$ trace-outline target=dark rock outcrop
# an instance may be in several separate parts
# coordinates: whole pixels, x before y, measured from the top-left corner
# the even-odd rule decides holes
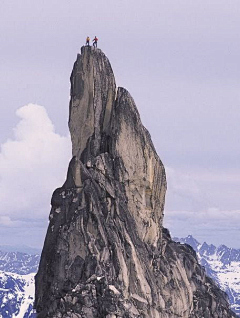
[[[149,317],[153,318],[184,317],[235,317],[230,310],[226,296],[206,275],[202,267],[198,264],[195,252],[190,246],[178,244],[172,241],[168,232],[162,225],[166,180],[164,167],[155,150],[148,132],[142,124],[135,104],[129,93],[123,88],[116,89],[114,77],[109,61],[100,50],[84,46],[75,63],[71,77],[71,94],[69,124],[73,146],[73,157],[70,162],[66,181],[64,185],[54,191],[51,204],[50,220],[36,280],[36,297],[35,306],[39,317],[82,318]]]

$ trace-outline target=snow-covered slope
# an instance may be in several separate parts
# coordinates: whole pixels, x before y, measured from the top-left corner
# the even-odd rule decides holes
[[[33,306],[34,284],[34,278],[35,272],[27,275],[22,275],[0,271],[0,317],[24,318],[28,318],[33,317],[33,312],[32,308]]]
[[[33,311],[34,283],[34,276],[37,270],[39,259],[39,255],[30,255],[25,253],[11,252],[0,252],[0,318],[32,318],[36,316]],[[188,237],[180,239],[175,237],[174,240],[192,246],[196,251],[201,263],[205,268],[208,275],[218,282],[220,287],[227,292],[234,311],[238,314],[240,314],[240,250],[232,249],[224,245],[216,247],[214,245],[205,243],[201,244],[190,235]]]
[[[38,267],[40,257],[38,256],[40,255],[32,255],[24,253],[16,252],[4,252],[0,251],[0,270],[25,275],[23,274],[28,274],[34,272],[36,272]]]
[[[33,312],[34,282],[34,278],[37,268],[39,261],[39,255],[30,255],[23,253],[12,253],[0,252],[0,318],[32,318],[35,316]]]
[[[215,280],[221,288],[223,290],[228,294],[231,305],[233,310],[240,316],[240,249],[229,248],[225,245],[221,245],[217,247],[211,244],[210,245],[206,243],[201,244],[195,239],[190,235],[185,238],[174,238],[174,240],[192,246],[197,253],[201,265],[205,267],[207,274]]]

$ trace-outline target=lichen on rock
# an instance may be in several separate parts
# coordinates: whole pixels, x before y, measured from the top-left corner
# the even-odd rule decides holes
[[[75,62],[71,77],[71,92],[69,124],[73,148],[73,157],[70,162],[66,180],[63,186],[55,190],[52,197],[49,224],[38,272],[36,276],[36,295],[35,306],[39,318],[121,318],[140,318],[215,317],[225,318],[235,317],[229,306],[226,296],[205,274],[204,269],[198,264],[196,255],[192,248],[172,241],[168,232],[162,225],[166,183],[165,169],[155,150],[149,133],[143,125],[134,101],[128,91],[123,88],[116,89],[114,75],[109,61],[101,50],[88,47],[83,47]]]

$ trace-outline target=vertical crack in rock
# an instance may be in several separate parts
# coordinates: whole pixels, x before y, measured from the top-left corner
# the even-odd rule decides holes
[[[167,230],[162,227],[163,214],[166,185],[165,169],[154,148],[150,135],[143,125],[133,99],[124,87],[116,89],[114,76],[110,63],[101,50],[88,47],[83,47],[75,62],[71,77],[71,97],[69,111],[69,127],[72,141],[73,157],[69,164],[66,181],[63,186],[55,190],[52,197],[49,223],[39,268],[36,278],[36,293],[35,306],[39,318],[115,318],[119,317],[132,318],[138,317],[153,318],[164,318],[235,317],[229,306],[226,295],[206,276],[203,268],[198,264],[196,254],[190,246],[173,242]]]

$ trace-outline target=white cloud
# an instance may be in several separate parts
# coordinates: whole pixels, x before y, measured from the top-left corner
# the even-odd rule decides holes
[[[193,174],[187,174],[179,170],[174,169],[171,167],[166,167],[166,171],[168,187],[166,199],[166,210],[173,210],[181,208],[182,209],[188,209],[197,211],[203,208],[208,207],[206,205],[208,201],[207,195],[202,188],[195,178]]]
[[[21,230],[24,227],[29,228],[30,223],[29,220],[14,220],[9,217],[10,216],[2,215],[4,216],[0,216],[0,226],[7,228],[16,228],[21,227]],[[39,226],[39,224],[35,224],[38,222],[31,222],[31,226],[36,227],[36,225]]]
[[[191,234],[201,241],[208,240],[209,243],[213,243],[217,245],[220,243],[239,248],[240,233],[239,228],[240,220],[239,197],[237,192],[239,188],[239,180],[237,180],[238,173],[227,170],[209,170],[198,171],[198,170],[186,172],[167,167],[166,169],[168,185],[164,221],[164,226],[170,229],[173,236],[184,237]]]
[[[49,117],[44,107],[38,105],[30,104],[17,109],[16,115],[21,119],[13,130],[13,137],[2,144],[0,152],[0,216],[1,240],[9,240],[8,235],[13,236],[10,241],[26,241],[30,237],[40,244],[43,238],[50,208],[50,201],[53,190],[62,185],[65,180],[68,164],[71,158],[71,144],[69,136],[61,136],[55,132],[54,126]],[[237,184],[236,174],[230,171],[201,172],[197,171],[187,172],[167,167],[166,170],[167,174],[168,186],[164,223],[172,231],[174,236],[184,236],[190,234],[195,235],[197,239],[208,239],[212,243],[219,235],[226,244],[232,240],[231,236],[233,232],[240,239],[239,231],[240,213],[238,208],[226,208],[220,205],[222,199],[230,197],[229,190],[232,194]],[[224,186],[220,191],[221,180]],[[212,204],[212,200],[219,204]],[[35,232],[38,239],[34,238]],[[208,199],[214,196],[214,200]],[[17,227],[22,231],[16,231]]]
[[[196,211],[207,210],[210,206],[215,206],[222,210],[235,210],[239,209],[240,203],[239,189],[240,185],[240,170],[235,168],[225,168],[225,169],[209,166],[208,168],[198,167],[198,169],[194,169],[191,167],[177,168],[167,167],[166,170],[168,184],[168,188],[166,200],[166,210],[191,210]]]
[[[200,190],[197,184],[191,176],[184,174],[169,167],[166,167],[166,172],[168,180],[168,183],[172,191],[173,192],[178,193],[178,195],[195,197],[199,195],[200,194]]]
[[[0,158],[0,223],[9,226],[13,220],[41,218],[46,218],[49,213],[51,194],[55,188],[61,186],[65,179],[68,163],[71,157],[71,145],[69,136],[61,136],[55,132],[54,127],[44,107],[33,104],[29,104],[18,109],[16,115],[21,119],[13,131],[15,136],[1,145]]]
[[[7,226],[11,226],[13,221],[12,222],[9,216],[0,216],[0,225]]]
[[[177,210],[167,211],[169,222],[172,221],[176,221],[177,219],[186,221],[190,220],[192,224],[196,224],[196,226],[200,226],[200,224],[204,224],[208,223],[209,224],[214,228],[221,226],[227,223],[232,223],[239,227],[239,225],[234,222],[239,221],[240,223],[240,210],[220,210],[219,208],[213,207],[208,208],[208,209],[196,212],[195,211],[183,210]],[[215,226],[213,226],[214,222]]]

